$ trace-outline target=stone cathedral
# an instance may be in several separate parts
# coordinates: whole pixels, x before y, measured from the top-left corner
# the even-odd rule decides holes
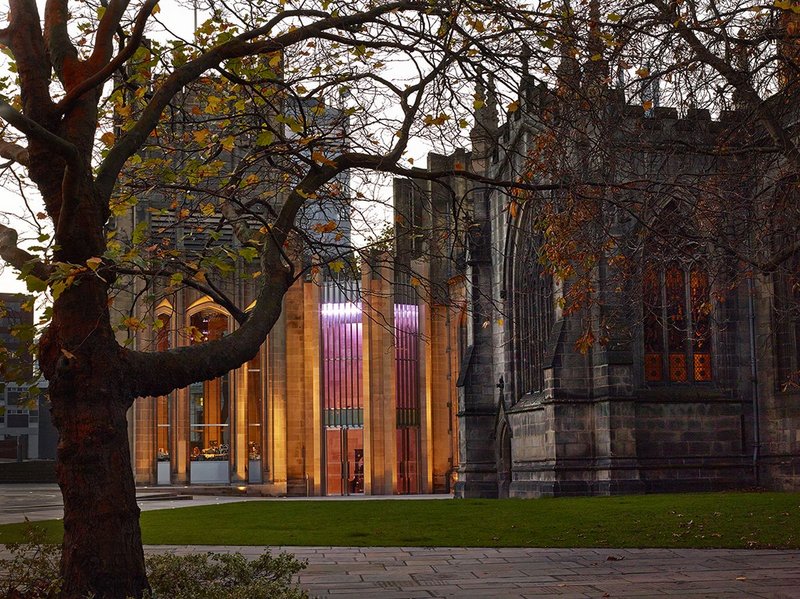
[[[425,177],[395,184],[413,226],[433,231],[464,231],[451,248],[455,261],[444,262],[436,248],[422,248],[448,302],[464,308],[450,323],[459,352],[457,497],[525,497],[714,490],[755,487],[796,490],[800,485],[800,389],[796,384],[800,353],[799,295],[800,259],[786,250],[797,245],[796,228],[783,222],[769,228],[776,211],[797,202],[796,175],[779,162],[765,166],[746,152],[724,157],[711,150],[725,143],[735,145],[743,115],[734,110],[711,116],[707,110],[678,111],[652,102],[632,104],[603,77],[592,76],[602,65],[564,65],[580,83],[569,89],[551,89],[528,78],[521,83],[516,109],[500,123],[490,89],[479,89],[488,99],[477,112],[471,151],[429,156],[427,173],[469,171],[496,181],[537,181],[531,162],[556,162],[561,181],[581,176],[603,182],[606,193],[582,204],[570,203],[578,184],[553,185],[520,201],[500,187],[485,187],[458,176],[432,183]],[[566,225],[580,223],[582,240],[596,236],[609,244],[576,276],[559,279],[550,261],[542,207],[553,207],[548,226],[565,226],[557,211],[574,211]],[[768,274],[732,275],[741,262],[735,250],[754,244],[783,265]],[[575,307],[570,295],[581,284],[603,301]],[[782,91],[773,100],[782,119],[797,118]],[[713,211],[713,235],[693,234]],[[621,257],[633,265],[623,282],[619,278]],[[639,218],[630,218],[622,207],[639,206]],[[570,108],[583,102],[593,107],[584,114]],[[590,218],[578,211],[592,205]]]

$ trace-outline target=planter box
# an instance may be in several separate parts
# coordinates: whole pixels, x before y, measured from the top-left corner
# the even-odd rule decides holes
[[[171,483],[170,468],[170,461],[158,461],[157,464],[157,485],[168,485]]]
[[[248,467],[248,483],[255,483],[259,484],[263,482],[262,471],[262,465],[261,460],[249,460]]]
[[[228,461],[192,461],[190,469],[190,482],[193,484],[229,484],[230,480],[230,470]]]

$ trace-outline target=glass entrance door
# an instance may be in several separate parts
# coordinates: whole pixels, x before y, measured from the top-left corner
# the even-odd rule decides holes
[[[326,495],[340,495],[363,494],[364,490],[364,467],[363,428],[325,428],[326,448]]]
[[[419,493],[418,457],[419,429],[414,427],[397,428],[398,484],[397,492],[401,494],[414,494]]]

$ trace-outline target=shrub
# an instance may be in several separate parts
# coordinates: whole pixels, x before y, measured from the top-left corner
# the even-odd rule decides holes
[[[60,556],[60,546],[45,543],[45,530],[28,523],[24,532],[26,540],[22,543],[8,544],[6,548],[12,556],[8,559],[0,559],[0,596],[10,599],[49,599],[57,597],[60,590],[61,582],[59,570]]]
[[[252,560],[240,554],[216,554],[210,553],[181,556],[162,554],[147,556],[146,563],[151,591],[145,594],[145,599],[305,599],[309,596],[296,585],[292,578],[307,565],[289,554],[272,555],[267,552]],[[60,546],[45,543],[45,530],[29,524],[25,530],[26,542],[6,546],[11,555],[10,559],[0,559],[0,596],[9,599],[56,599],[61,586],[59,570]]]
[[[240,554],[198,554],[183,556],[164,554],[154,555],[147,558],[148,577],[153,592],[147,597],[177,599],[304,599],[308,596],[291,581],[293,577],[307,565],[289,554],[272,555],[267,551],[253,561]]]

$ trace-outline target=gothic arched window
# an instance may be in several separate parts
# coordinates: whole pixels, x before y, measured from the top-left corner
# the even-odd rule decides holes
[[[779,389],[796,391],[800,385],[800,253],[795,253],[775,275],[775,293],[774,302],[775,308],[773,316],[776,346],[777,366],[777,377],[776,382]]]
[[[554,320],[553,303],[553,287],[552,278],[541,265],[533,241],[529,235],[520,236],[525,240],[515,248],[516,259],[514,269],[513,294],[514,355],[516,386],[518,396],[544,389],[544,370],[546,353]]]
[[[708,382],[712,380],[712,343],[710,321],[711,306],[710,297],[710,284],[707,270],[698,262],[688,267],[673,260],[660,270],[652,267],[646,269],[643,277],[644,341],[644,373],[646,382],[670,382],[675,383]]]

